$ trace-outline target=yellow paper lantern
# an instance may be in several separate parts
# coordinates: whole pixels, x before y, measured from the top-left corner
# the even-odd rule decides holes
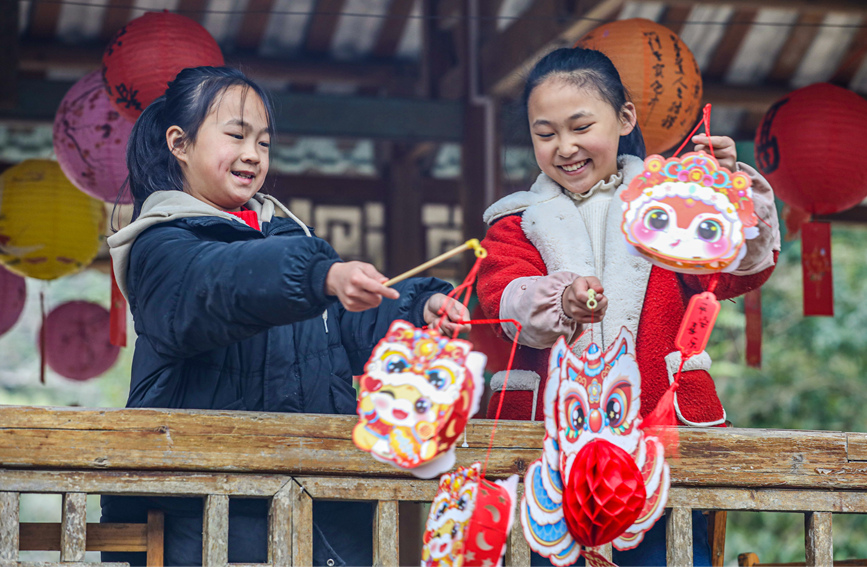
[[[105,226],[105,213],[104,204],[80,191],[65,177],[57,162],[49,160],[27,160],[5,171],[0,177],[0,262],[11,271],[23,276],[47,280],[55,279],[78,271],[90,264],[97,254]]]

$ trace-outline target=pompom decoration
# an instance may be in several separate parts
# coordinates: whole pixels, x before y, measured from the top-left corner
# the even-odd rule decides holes
[[[376,459],[410,471],[419,478],[432,478],[450,469],[455,462],[454,445],[464,429],[469,418],[478,411],[484,382],[483,373],[486,357],[473,349],[471,342],[446,337],[433,330],[419,329],[404,321],[399,320],[392,323],[386,335],[375,348],[359,381],[358,422],[353,431],[353,440],[359,448],[370,453]]]
[[[666,159],[656,154],[646,157],[644,171],[633,179],[622,195],[624,213],[621,227],[632,250],[655,265],[682,273],[701,274],[735,271],[746,253],[745,241],[758,236],[757,222],[752,200],[751,179],[744,173],[731,171],[719,165],[715,158],[702,152],[691,152],[679,157]]]
[[[114,203],[128,175],[126,164],[126,146],[134,124],[122,116],[110,103],[99,71],[94,71],[75,83],[62,100],[55,117],[53,128],[53,146],[59,164],[65,175],[77,188],[91,196],[106,202]],[[130,193],[120,203],[126,204],[133,203]]]
[[[755,152],[757,168],[768,180],[773,187],[776,196],[786,203],[814,215],[832,214],[851,208],[867,197],[867,153],[852,150],[852,140],[859,139],[867,129],[867,100],[847,89],[826,83],[818,83],[794,91],[778,101],[768,109],[756,133]]]
[[[5,171],[0,177],[0,262],[9,270],[22,276],[46,280],[55,279],[78,271],[90,264],[97,254],[105,223],[105,204],[76,189],[62,172],[57,162],[46,160],[27,160]]]
[[[498,566],[502,565],[506,544],[513,523],[517,491],[518,478],[515,474],[505,481],[490,482],[480,476],[481,464],[475,463],[469,467],[460,467],[454,472],[442,476],[427,520],[423,537],[422,567]]]
[[[72,301],[60,305],[49,313],[44,322],[44,335],[46,360],[50,368],[62,376],[73,380],[84,381],[102,374],[115,364],[120,348],[109,343],[109,311],[100,305],[84,301]]]
[[[590,31],[577,42],[577,46],[598,50],[610,58],[619,72],[622,81],[636,107],[638,123],[642,132],[648,154],[664,152],[682,140],[691,128],[699,113],[703,87],[700,70],[689,48],[674,32],[662,25],[647,19],[635,18],[605,23]]]
[[[144,109],[158,97],[164,94],[168,85],[183,68],[203,66],[224,66],[224,58],[217,43],[204,27],[187,17],[167,12],[149,12],[129,22],[115,34],[103,54],[103,80],[112,104],[127,119],[134,122]]]
[[[24,308],[26,300],[26,283],[25,279],[5,269],[0,268],[0,336],[11,329],[18,320]]]
[[[611,541],[617,550],[632,549],[640,543],[644,534],[663,514],[670,484],[669,469],[661,442],[641,428],[640,407],[640,376],[634,354],[634,340],[628,329],[622,328],[616,339],[604,352],[593,342],[578,358],[561,337],[551,350],[548,379],[544,392],[545,434],[542,457],[529,466],[524,480],[525,494],[520,505],[521,521],[525,536],[532,550],[548,558],[555,566],[564,567],[575,562],[579,556],[593,553],[580,548],[599,546]]]

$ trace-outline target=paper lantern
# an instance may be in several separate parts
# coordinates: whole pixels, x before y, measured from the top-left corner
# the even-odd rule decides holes
[[[112,104],[127,120],[134,121],[151,102],[165,93],[168,85],[182,69],[190,67],[224,65],[224,59],[217,43],[204,27],[189,18],[169,12],[148,12],[130,22],[116,33],[103,53],[103,79]]]
[[[126,163],[126,147],[133,124],[125,118],[111,105],[99,71],[94,71],[77,82],[65,95],[56,114],[53,129],[53,146],[59,164],[66,176],[77,188],[91,196],[106,202],[114,203],[128,174]],[[121,203],[127,204],[132,203],[131,195],[128,191]]]
[[[48,366],[63,377],[79,381],[84,381],[102,374],[115,364],[120,349],[109,342],[109,311],[98,304],[85,301],[72,301],[63,304],[52,310],[45,319],[44,324],[45,355]]]
[[[699,68],[689,48],[677,35],[665,26],[643,18],[634,18],[605,23],[589,32],[575,45],[600,51],[612,60],[637,110],[637,116],[648,154],[665,152],[679,142],[688,134],[698,117],[702,95],[702,81]]]
[[[27,160],[5,171],[0,178],[0,263],[10,270],[22,276],[50,280],[78,271],[90,264],[97,254],[105,223],[105,205],[75,188],[63,173],[57,162],[46,160]]]
[[[6,333],[18,320],[24,308],[26,300],[26,284],[25,279],[0,267],[0,335]]]
[[[624,212],[621,228],[632,251],[660,267],[683,273],[701,274],[735,271],[746,253],[745,241],[758,236],[757,219],[752,200],[751,179],[743,172],[732,172],[718,164],[715,158],[701,151],[667,159],[655,154],[645,158],[645,169],[630,182],[628,189],[621,194]]]
[[[486,356],[473,350],[471,342],[446,337],[433,330],[419,329],[404,321],[399,320],[392,323],[386,335],[375,348],[359,381],[358,422],[353,431],[353,440],[359,448],[370,453],[376,459],[410,471],[419,478],[432,478],[450,469],[455,462],[454,445],[463,431],[469,418],[477,412],[484,385],[483,371]]]
[[[632,549],[640,543],[644,534],[662,516],[669,490],[669,468],[664,458],[664,448],[655,436],[649,435],[640,426],[640,381],[633,336],[624,328],[604,352],[592,342],[578,358],[561,336],[552,349],[544,394],[545,428],[542,457],[529,465],[524,482],[525,494],[519,507],[524,534],[532,550],[548,558],[554,566],[562,567],[573,564],[583,552],[580,546],[598,546],[613,540],[613,546],[620,550]]]
[[[756,134],[755,153],[757,168],[768,179],[778,197],[786,203],[814,215],[830,214],[851,208],[867,197],[867,153],[852,150],[852,143],[867,131],[867,100],[849,90],[826,83],[818,83],[797,90],[782,98],[768,109]]]
[[[502,565],[506,544],[514,520],[518,475],[513,475],[505,481],[491,482],[481,477],[481,463],[475,463],[469,467],[460,467],[452,473],[442,476],[427,520],[423,537],[422,567],[471,566],[479,565],[493,567]]]

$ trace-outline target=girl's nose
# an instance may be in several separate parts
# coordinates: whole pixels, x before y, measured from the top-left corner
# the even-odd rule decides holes
[[[579,151],[580,147],[577,142],[569,137],[563,137],[560,141],[558,152],[560,156],[566,158],[570,157],[574,155]]]

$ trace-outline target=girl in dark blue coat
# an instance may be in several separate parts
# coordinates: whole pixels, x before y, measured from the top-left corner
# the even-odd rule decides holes
[[[128,407],[243,410],[352,414],[357,406],[351,376],[361,374],[367,358],[392,321],[401,318],[419,326],[436,321],[451,286],[434,278],[415,278],[389,289],[381,284],[387,279],[368,263],[341,261],[336,252],[272,197],[259,193],[268,171],[270,138],[274,130],[270,104],[264,92],[236,69],[203,67],[183,70],[160,97],[145,110],[132,129],[127,155],[135,220],[109,239],[117,282],[129,301],[137,334]],[[144,521],[147,508],[160,507],[166,511],[165,565],[201,565],[202,535],[202,500],[103,497],[103,522]],[[369,565],[372,561],[372,510],[369,504],[314,502],[314,562],[319,565]],[[230,504],[229,561],[233,563],[266,562],[267,501],[240,501]],[[442,331],[451,333],[466,311],[452,302]],[[143,563],[143,557],[104,553],[103,560]]]

